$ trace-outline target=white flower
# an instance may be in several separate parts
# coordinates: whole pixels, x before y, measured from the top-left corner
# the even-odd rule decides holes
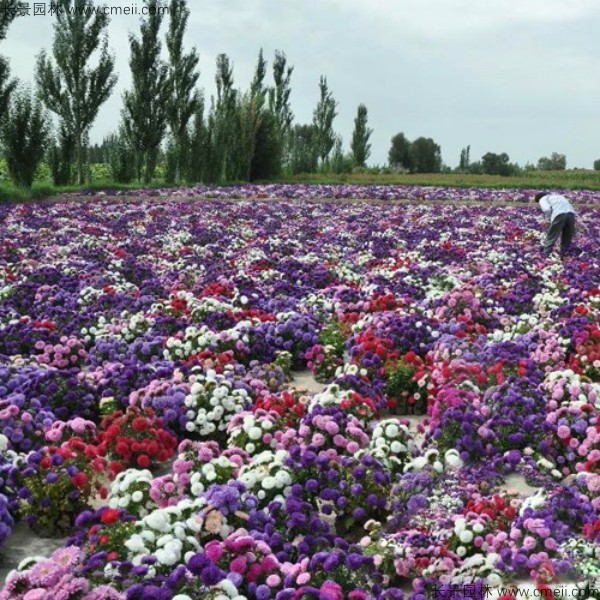
[[[448,466],[453,469],[457,469],[461,467],[463,463],[457,451],[453,449],[446,451],[444,457],[445,461]]]
[[[397,425],[393,423],[390,424],[385,427],[385,433],[387,437],[392,438],[394,438],[398,436],[399,432]]]
[[[404,451],[406,451],[406,447],[401,444],[401,443],[397,441],[393,441],[390,445],[390,449],[394,454],[398,454]]]
[[[250,439],[255,441],[261,439],[262,435],[262,430],[258,427],[252,427],[248,432],[248,436]]]
[[[161,532],[166,532],[170,529],[168,521],[164,513],[160,510],[156,510],[151,513],[144,519],[147,525],[153,529],[157,530]]]
[[[125,546],[132,552],[136,554],[140,554],[148,551],[142,538],[137,535],[133,535],[130,539],[125,542]]]
[[[484,530],[484,528],[482,524],[480,523],[475,523],[473,526],[473,532],[477,534],[481,534]]]
[[[460,541],[464,544],[468,544],[472,542],[473,540],[473,533],[466,529],[460,533],[459,537]]]
[[[262,482],[262,486],[267,490],[269,490],[273,489],[276,485],[276,481],[274,477],[268,476],[264,478]]]

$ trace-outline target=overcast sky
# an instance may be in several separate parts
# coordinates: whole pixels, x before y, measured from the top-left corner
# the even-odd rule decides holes
[[[247,89],[260,47],[270,62],[276,49],[283,50],[293,68],[291,100],[296,122],[310,122],[318,96],[319,75],[325,75],[339,107],[334,126],[348,149],[358,104],[365,102],[373,131],[370,164],[385,164],[391,137],[401,130],[410,140],[420,136],[431,137],[441,146],[444,163],[456,167],[462,148],[471,145],[471,161],[488,152],[508,152],[510,159],[523,165],[555,151],[566,154],[568,167],[590,167],[600,156],[600,45],[597,41],[600,28],[600,0],[189,0],[190,16],[185,45],[197,47],[200,55],[200,83],[208,100],[214,91],[215,57],[226,52],[233,62],[236,87]],[[0,47],[0,53],[9,58],[13,74],[25,81],[32,81],[36,54],[53,43],[53,17],[39,16],[20,17],[13,23]],[[104,135],[118,128],[122,92],[130,85],[128,33],[137,31],[140,17],[114,16],[109,27],[109,45],[115,54],[119,79],[113,95],[101,109],[91,133],[91,142],[100,142]],[[141,0],[112,0],[113,5],[142,6]]]

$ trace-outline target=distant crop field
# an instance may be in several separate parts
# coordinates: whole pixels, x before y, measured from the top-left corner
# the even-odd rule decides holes
[[[425,174],[399,174],[358,173],[337,175],[327,174],[303,174],[283,179],[288,182],[319,183],[335,183],[340,182],[358,184],[381,185],[412,185],[435,186],[479,187],[512,188],[547,188],[570,189],[600,189],[600,171],[588,170],[567,170],[563,171],[532,171],[519,176],[475,175],[451,173]]]

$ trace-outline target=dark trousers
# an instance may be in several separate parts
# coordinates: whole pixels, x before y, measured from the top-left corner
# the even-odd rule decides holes
[[[575,232],[575,217],[574,213],[563,213],[554,218],[547,232],[543,252],[545,257],[549,256],[559,236],[561,239],[561,255],[563,255],[569,248]]]

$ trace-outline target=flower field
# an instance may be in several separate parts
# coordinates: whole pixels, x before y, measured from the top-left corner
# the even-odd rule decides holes
[[[378,599],[482,597],[485,588],[529,580],[541,590],[560,582],[578,582],[584,597],[599,597],[591,582],[600,576],[600,195],[596,192],[573,192],[578,211],[575,243],[565,260],[541,258],[542,220],[538,207],[527,203],[535,191],[395,189],[381,191],[339,187],[249,186],[205,193],[211,200],[184,201],[200,192],[196,189],[129,198],[96,197],[91,201],[0,206],[0,554],[19,520],[37,535],[65,537],[65,544],[48,558],[31,558],[8,576],[0,600]],[[315,394],[294,386],[293,376],[307,368],[323,388]],[[517,474],[538,491],[528,497],[507,491],[504,481]],[[378,200],[409,199],[406,203],[345,202],[367,194]],[[322,194],[340,202],[314,202]]]

